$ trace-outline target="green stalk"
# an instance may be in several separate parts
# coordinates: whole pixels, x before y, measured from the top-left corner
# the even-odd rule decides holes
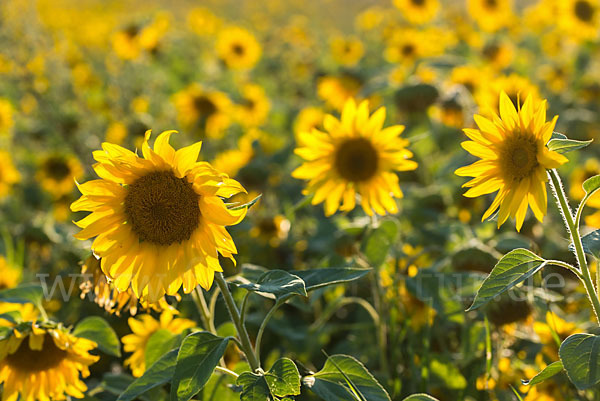
[[[282,305],[291,297],[288,296],[278,299],[273,307],[269,311],[263,320],[259,329],[256,339],[255,352],[257,360],[260,361],[260,353],[261,345],[263,334],[268,322],[271,318],[275,311]]]
[[[587,263],[579,231],[579,226],[575,223],[573,215],[569,206],[563,189],[561,180],[556,170],[552,168],[549,172],[555,196],[559,205],[559,209],[564,219],[566,227],[569,232],[575,250],[575,254],[581,274],[580,278],[583,283],[592,306],[594,313],[599,324],[600,324],[600,301],[596,292]]]
[[[215,274],[215,280],[221,291],[226,304],[227,309],[236,328],[240,341],[241,348],[244,353],[249,364],[252,370],[255,371],[260,368],[260,364],[257,359],[252,347],[246,328],[241,322],[240,315],[231,293],[229,290],[228,285],[222,273],[217,271]]]
[[[200,313],[201,319],[205,330],[206,330],[216,335],[216,329],[212,320],[212,316],[209,310],[201,288],[198,285],[194,294],[193,293],[193,298],[196,304],[197,308]]]

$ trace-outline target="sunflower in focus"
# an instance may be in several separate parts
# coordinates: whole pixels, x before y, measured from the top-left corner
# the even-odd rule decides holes
[[[74,180],[82,179],[84,171],[82,166],[78,159],[73,155],[57,154],[50,154],[42,159],[36,174],[36,180],[41,184],[42,188],[52,195],[57,199],[72,192],[74,185]]]
[[[125,292],[119,292],[115,287],[113,283],[108,280],[102,271],[101,266],[101,261],[91,254],[83,263],[81,274],[84,280],[80,285],[81,294],[80,296],[82,300],[87,296],[92,298],[92,301],[109,313],[119,316],[123,310],[127,310],[131,316],[136,315],[138,308],[138,304],[141,304],[142,309],[147,310],[151,309],[158,312],[173,308],[163,296],[157,303],[151,304],[144,300],[139,300],[130,287]]]
[[[573,38],[579,40],[592,40],[598,38],[600,26],[600,5],[598,0],[564,0],[558,2],[559,6],[558,13],[562,17],[558,19],[559,26]]]
[[[516,220],[517,232],[521,229],[529,205],[538,221],[542,221],[547,211],[546,170],[556,168],[568,161],[564,156],[547,148],[546,144],[550,139],[558,116],[546,123],[546,101],[534,102],[530,94],[521,107],[517,110],[508,95],[502,90],[499,102],[500,118],[494,113],[493,122],[479,115],[473,116],[479,129],[464,129],[465,134],[472,140],[461,143],[462,147],[473,155],[482,159],[470,165],[458,169],[455,173],[460,176],[475,177],[462,186],[470,188],[463,196],[476,197],[498,191],[494,201],[482,217],[482,221],[486,219],[499,208],[498,228],[504,223],[509,215]]]
[[[261,86],[254,84],[245,84],[241,89],[242,98],[240,102],[236,107],[237,111],[237,117],[241,124],[248,126],[259,126],[263,124],[267,118],[271,107],[271,103],[266,95],[264,90]]]
[[[332,39],[330,43],[331,53],[335,61],[341,65],[350,67],[356,65],[362,57],[364,53],[364,47],[362,43],[358,38],[352,37],[347,38],[341,37],[337,37]]]
[[[38,326],[35,322],[25,327],[13,328],[5,339],[0,341],[0,383],[3,383],[3,400],[15,400],[19,397],[23,400],[63,400],[67,396],[78,398],[83,398],[87,388],[85,384],[80,378],[89,376],[89,366],[97,361],[100,357],[88,353],[96,348],[96,343],[90,340],[76,337],[59,325],[51,328]]]
[[[233,107],[230,100],[225,93],[214,90],[208,90],[203,88],[197,84],[193,84],[188,87],[176,93],[173,99],[177,110],[178,118],[182,125],[190,129],[196,128],[205,132],[208,137],[213,138],[220,138],[231,124],[231,119],[230,115]]]
[[[381,107],[370,116],[368,101],[363,101],[357,106],[354,99],[349,99],[344,106],[340,120],[331,115],[326,115],[324,121],[325,133],[316,129],[299,134],[300,143],[294,152],[304,159],[304,163],[292,173],[293,177],[310,181],[303,194],[313,193],[312,205],[325,202],[325,216],[333,215],[337,210],[350,211],[354,209],[356,201],[356,194],[360,194],[362,207],[367,215],[393,213],[399,211],[393,197],[399,198],[403,196],[396,171],[413,171],[418,164],[410,159],[412,153],[406,149],[408,141],[399,137],[405,126],[397,125],[383,129],[386,113],[385,108]]]
[[[0,150],[0,200],[5,197],[10,193],[12,186],[16,183],[20,181],[20,175],[18,171],[13,164],[12,159],[10,153],[2,150]]]
[[[495,32],[505,27],[510,23],[512,15],[512,5],[510,0],[468,0],[467,7],[469,13],[472,19],[475,20],[480,29],[487,32]]]
[[[245,190],[239,183],[216,170],[208,162],[197,162],[201,146],[200,142],[175,151],[168,141],[173,131],[164,132],[156,138],[153,150],[149,145],[150,131],[147,131],[142,148],[143,158],[125,148],[104,142],[101,150],[92,153],[97,163],[92,167],[101,178],[78,185],[83,196],[71,205],[71,211],[88,211],[93,212],[76,223],[82,230],[74,236],[82,240],[96,237],[92,244],[93,253],[101,258],[101,269],[121,293],[131,288],[136,297],[145,299],[150,303],[156,303],[164,294],[175,295],[182,285],[185,293],[190,293],[198,284],[207,290],[211,287],[215,272],[222,271],[218,255],[232,259],[237,250],[225,226],[236,224],[244,218],[247,209],[228,210],[223,200]]]
[[[320,78],[317,83],[317,94],[322,99],[331,107],[338,110],[342,110],[347,100],[356,96],[362,87],[362,84],[360,80],[352,75],[345,74],[340,76],[324,76]]]
[[[437,13],[440,5],[438,0],[394,0],[393,3],[402,13],[403,17],[410,22],[416,24],[422,24],[431,21]]]
[[[230,27],[222,30],[218,35],[216,45],[216,51],[218,56],[225,64],[228,68],[238,70],[243,70],[252,68],[257,63],[261,56],[262,50],[260,45],[253,34],[245,29],[238,27]]]
[[[122,338],[123,348],[125,352],[131,352],[132,354],[129,358],[125,360],[125,366],[129,366],[134,377],[138,377],[142,376],[146,369],[145,353],[148,341],[153,334],[160,330],[166,330],[175,335],[182,333],[185,330],[195,327],[195,322],[191,320],[180,318],[174,318],[173,313],[169,311],[165,311],[160,314],[159,320],[154,319],[151,315],[145,314],[135,318],[129,317],[128,321],[132,334],[127,335]]]

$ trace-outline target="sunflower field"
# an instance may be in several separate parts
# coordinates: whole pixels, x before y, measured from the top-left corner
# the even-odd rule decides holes
[[[0,0],[0,391],[3,401],[85,400],[152,401],[600,401],[600,80],[600,0]]]

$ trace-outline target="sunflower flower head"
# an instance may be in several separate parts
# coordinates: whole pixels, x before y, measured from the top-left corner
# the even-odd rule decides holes
[[[383,128],[386,114],[384,106],[370,115],[368,101],[364,101],[357,105],[353,98],[345,103],[340,120],[331,115],[326,115],[324,119],[324,132],[314,129],[299,134],[299,146],[294,152],[304,159],[304,163],[291,174],[296,178],[310,180],[304,194],[315,194],[311,203],[315,205],[325,201],[325,215],[330,216],[338,210],[347,211],[354,209],[356,202],[356,195],[360,194],[362,207],[367,215],[393,213],[399,211],[393,197],[399,198],[403,196],[396,172],[414,170],[417,166],[416,161],[410,160],[412,153],[406,149],[408,141],[399,137],[405,127],[400,125]]]
[[[100,178],[78,185],[83,195],[71,205],[71,211],[88,211],[93,212],[76,223],[82,230],[74,236],[82,240],[95,237],[91,247],[95,255],[101,258],[101,269],[120,293],[131,288],[136,297],[155,304],[165,294],[175,295],[182,286],[187,294],[199,284],[206,289],[210,288],[216,271],[222,271],[218,255],[232,259],[237,250],[224,226],[236,224],[244,218],[247,209],[229,210],[223,200],[245,190],[239,183],[213,168],[208,162],[197,162],[201,146],[199,142],[175,151],[168,141],[174,131],[164,132],[157,137],[153,149],[148,145],[151,131],[147,131],[142,148],[143,157],[117,145],[103,142],[102,149],[93,153],[96,163],[93,168]]]
[[[551,121],[546,121],[546,101],[534,102],[530,94],[522,105],[517,108],[503,90],[500,94],[499,107],[500,117],[494,113],[492,121],[479,115],[473,116],[479,129],[463,129],[470,140],[462,143],[462,147],[473,155],[481,159],[470,165],[457,169],[455,173],[460,176],[474,177],[462,186],[470,188],[464,195],[468,197],[476,197],[498,191],[492,204],[482,217],[482,221],[488,218],[498,209],[498,228],[504,223],[509,216],[516,219],[516,228],[520,232],[529,205],[538,221],[542,221],[547,211],[546,170],[556,168],[568,161],[564,156],[554,151],[549,150],[546,146],[552,135],[558,116],[554,117]]]
[[[82,399],[87,388],[80,378],[89,376],[89,366],[97,361],[100,357],[88,353],[96,348],[96,343],[90,340],[76,337],[59,324],[49,326],[47,322],[43,326],[33,323],[19,325],[19,330],[15,328],[11,329],[6,338],[0,341],[0,383],[3,383],[3,400],[15,400],[20,396],[22,400],[32,400],[36,399],[45,400],[61,400],[68,396]]]

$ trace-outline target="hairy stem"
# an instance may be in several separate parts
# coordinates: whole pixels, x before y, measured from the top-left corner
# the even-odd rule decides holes
[[[575,251],[575,255],[581,274],[580,278],[583,283],[592,306],[594,313],[599,324],[600,324],[600,301],[592,280],[586,259],[579,231],[579,226],[576,224],[563,189],[561,180],[556,170],[555,169],[548,171],[560,211],[564,219],[566,227],[569,232]]]
[[[222,273],[217,271],[215,274],[215,280],[223,295],[230,317],[236,328],[240,341],[241,348],[245,355],[252,370],[255,371],[260,368],[260,364],[257,359],[252,347],[246,328],[241,322],[240,315],[231,293],[229,290],[228,285]]]

